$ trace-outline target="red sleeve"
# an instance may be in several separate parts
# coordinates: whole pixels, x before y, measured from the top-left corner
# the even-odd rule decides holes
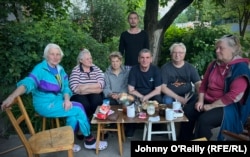
[[[203,77],[202,82],[199,89],[199,93],[206,93],[207,86],[208,84],[208,80],[211,70],[211,69],[214,64],[214,62],[211,62],[206,70],[206,71]]]
[[[236,79],[231,83],[229,92],[226,93],[221,99],[221,101],[225,104],[231,104],[231,103],[240,101],[243,96],[248,84],[248,83],[245,77],[241,76],[243,77],[240,77]]]

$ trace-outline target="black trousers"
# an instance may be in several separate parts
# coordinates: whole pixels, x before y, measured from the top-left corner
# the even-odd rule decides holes
[[[193,102],[185,105],[183,109],[186,116],[189,120],[189,122],[182,122],[181,125],[180,130],[180,134],[178,140],[187,141],[197,138],[205,137],[209,140],[212,136],[211,128],[212,129],[220,126],[223,118],[223,107],[215,108],[211,110],[204,112],[198,112],[195,108],[195,103],[197,102]]]
[[[110,98],[109,97],[110,103],[110,105],[119,105],[119,102],[117,100]]]
[[[74,101],[78,102],[82,104],[85,110],[87,115],[89,118],[92,117],[95,112],[96,108],[100,105],[102,105],[103,101],[103,95],[102,93],[100,94],[95,94],[79,95],[73,95],[70,100],[73,101]]]

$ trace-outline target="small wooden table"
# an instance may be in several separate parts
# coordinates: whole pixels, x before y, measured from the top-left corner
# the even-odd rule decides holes
[[[96,153],[97,155],[99,151],[98,146],[99,148],[100,137],[102,132],[107,131],[116,131],[118,134],[118,140],[120,153],[121,157],[123,153],[122,144],[125,140],[124,127],[123,123],[145,123],[144,128],[143,135],[143,139],[144,141],[147,135],[147,140],[150,141],[151,139],[151,135],[154,134],[167,134],[172,135],[172,141],[176,141],[175,123],[178,122],[188,122],[188,118],[184,115],[183,117],[177,118],[171,121],[166,120],[165,117],[160,116],[160,121],[152,122],[147,119],[152,116],[146,115],[148,116],[144,119],[140,119],[136,114],[136,117],[132,118],[127,117],[126,112],[125,114],[122,110],[122,106],[120,105],[113,105],[115,106],[111,106],[111,110],[115,111],[119,115],[116,121],[104,120],[97,119],[96,117],[93,117],[91,121],[92,124],[97,124],[97,144]],[[158,124],[161,123],[165,123],[167,126],[167,130],[163,131],[152,131],[152,125],[154,124]],[[106,125],[111,123],[113,123],[117,124],[117,128],[116,129],[110,128],[105,127]],[[158,111],[156,111],[156,112],[153,116],[157,116],[159,115]],[[100,106],[98,106],[95,113],[98,113]]]
[[[128,118],[126,114],[123,114],[123,123],[145,123],[144,127],[143,136],[143,142],[146,138],[147,135],[147,141],[151,141],[151,135],[154,134],[168,134],[169,136],[169,138],[172,137],[172,140],[175,141],[176,141],[176,135],[175,124],[173,123],[180,122],[188,122],[188,119],[184,114],[183,117],[179,117],[171,121],[166,120],[165,117],[159,115],[159,111],[157,109],[155,113],[155,114],[151,116],[147,115],[148,116],[144,119],[141,119],[137,116],[133,118]],[[166,124],[167,126],[167,130],[161,131],[163,130],[157,131],[152,131],[152,125],[155,124]],[[156,117],[154,116],[159,116],[160,118],[160,120],[155,122],[149,121],[149,117]],[[170,136],[171,134],[172,136]]]
[[[122,142],[126,141],[125,140],[125,137],[123,123],[123,113],[121,109],[123,107],[117,105],[111,106],[111,110],[112,110],[117,113],[118,113],[118,117],[116,121],[111,121],[107,119],[105,120],[97,119],[94,115],[91,121],[92,124],[97,124],[97,131],[96,146],[97,144],[96,150],[96,154],[100,153],[99,152],[99,145],[101,133],[103,133],[105,131],[112,131],[117,132],[118,136],[119,149],[121,157],[123,154],[123,149]],[[116,128],[107,128],[106,125],[111,123],[115,123],[116,124]],[[100,106],[98,106],[95,112],[96,113],[100,112],[99,111]],[[102,138],[103,140],[103,135]]]

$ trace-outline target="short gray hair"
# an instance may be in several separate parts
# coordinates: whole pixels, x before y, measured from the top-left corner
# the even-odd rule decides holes
[[[78,55],[77,60],[77,64],[80,64],[80,60],[84,58],[84,54],[90,54],[91,55],[90,51],[88,49],[84,48],[83,48]]]
[[[150,50],[145,48],[143,49],[139,52],[138,58],[139,56],[140,58],[141,54],[146,53],[150,53],[150,54],[152,58],[152,54]]]
[[[61,55],[61,59],[64,55],[64,54],[59,45],[52,43],[50,43],[45,47],[43,56],[47,61],[48,54],[51,48],[53,48],[58,49]]]
[[[186,45],[185,47],[184,43],[180,42],[181,43],[175,43],[170,46],[169,51],[170,49],[170,54],[174,53],[173,52],[173,49],[178,46],[182,48],[183,48],[185,54],[186,52]]]

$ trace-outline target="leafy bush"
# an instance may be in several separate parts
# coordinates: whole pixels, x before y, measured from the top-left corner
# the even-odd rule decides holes
[[[42,60],[43,53],[45,46],[49,43],[55,43],[59,45],[62,49],[65,55],[61,63],[64,67],[67,73],[70,74],[71,70],[76,64],[76,59],[78,54],[83,47],[89,49],[92,54],[95,63],[102,69],[106,69],[108,62],[103,56],[107,56],[110,52],[107,45],[100,44],[95,40],[87,33],[83,32],[80,28],[71,22],[66,20],[61,21],[59,20],[50,21],[48,20],[42,20],[42,21],[26,23],[10,23],[1,28],[1,36],[5,36],[5,40],[0,43],[1,50],[1,54],[0,61],[4,62],[0,70],[0,73],[5,75],[1,80],[0,84],[8,86],[14,84],[28,74],[36,64]]]
[[[243,56],[250,58],[250,35],[249,37],[245,37],[244,40],[242,38],[241,41],[243,47],[242,48],[244,53]]]

